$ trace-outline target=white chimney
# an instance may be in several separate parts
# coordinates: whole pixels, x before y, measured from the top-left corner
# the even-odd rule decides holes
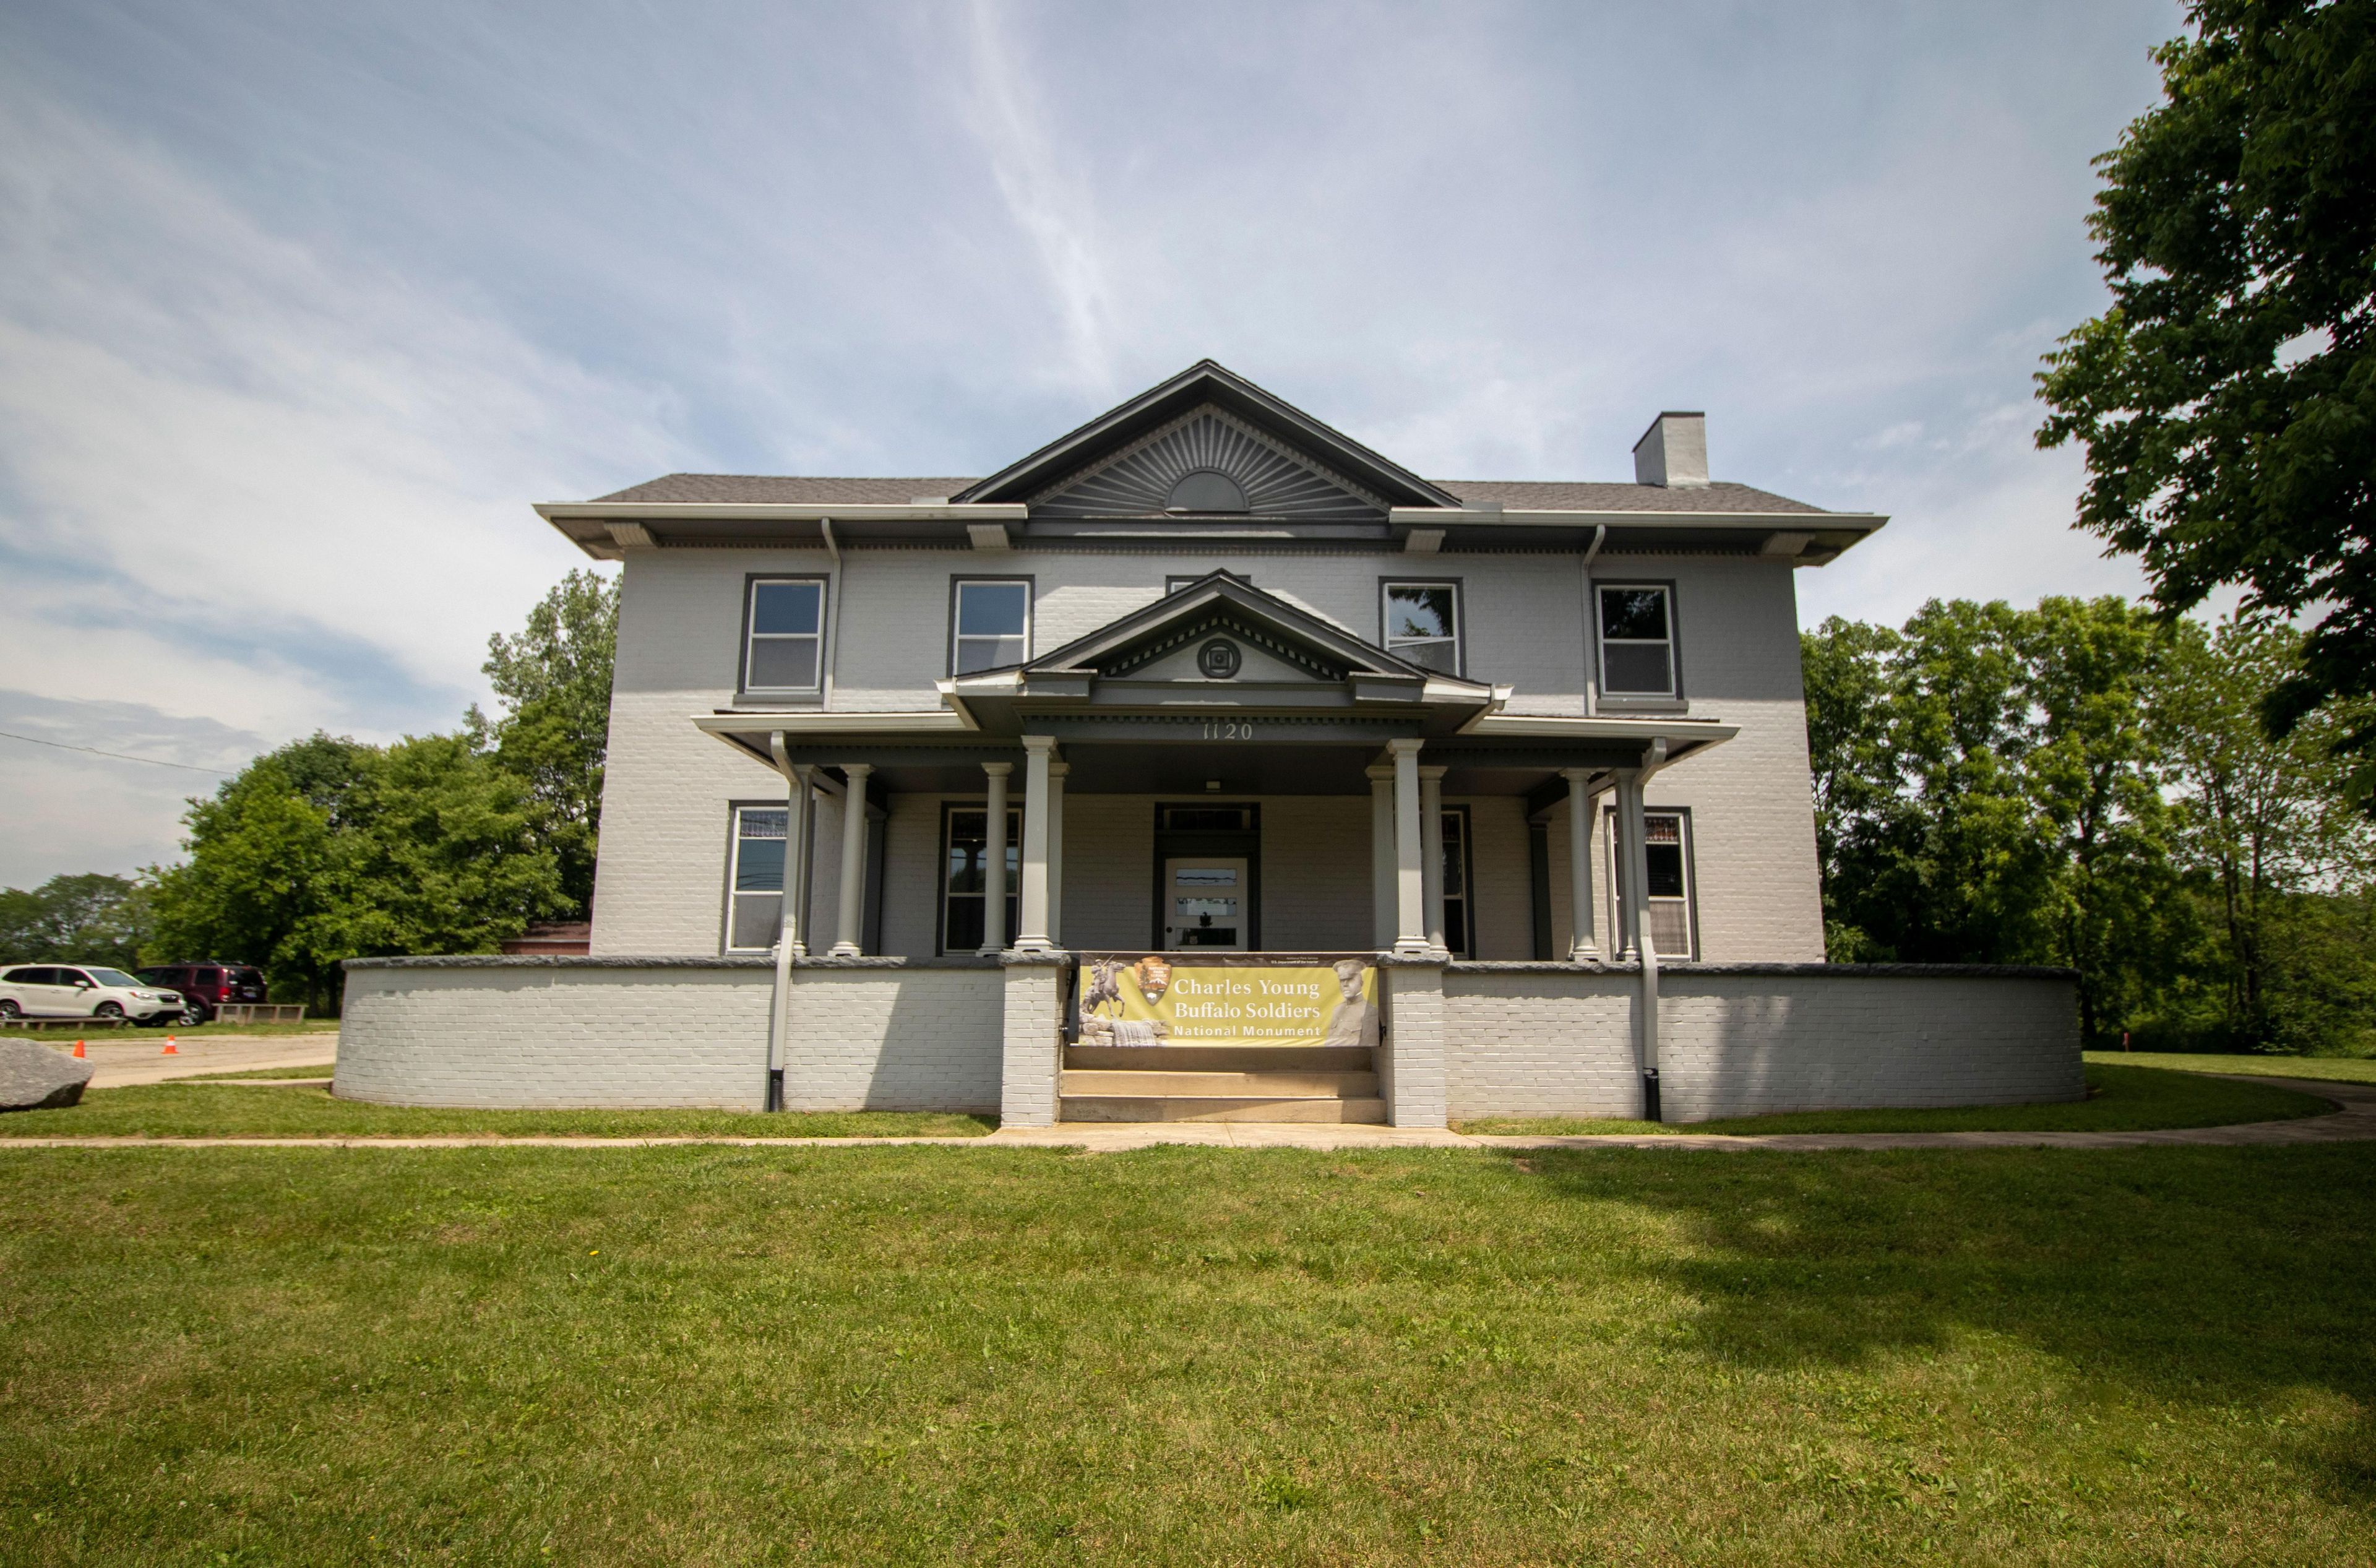
[[[1697,411],[1668,411],[1660,413],[1633,448],[1637,483],[1676,488],[1706,488],[1710,482],[1706,451],[1705,413]]]

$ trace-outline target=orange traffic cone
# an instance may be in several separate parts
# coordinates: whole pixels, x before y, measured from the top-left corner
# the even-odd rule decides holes
[[[175,1037],[169,1036],[160,1054],[169,1055],[175,1055],[179,1053]]]
[[[72,1054],[77,1058],[87,1058],[87,1052],[85,1041],[78,1039],[75,1044]]]

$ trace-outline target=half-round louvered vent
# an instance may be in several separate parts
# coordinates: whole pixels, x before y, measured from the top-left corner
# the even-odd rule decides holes
[[[1216,513],[1327,520],[1371,520],[1379,517],[1379,508],[1211,411],[1204,411],[1032,505],[1034,516],[1087,517]],[[1227,487],[1234,486],[1239,505],[1212,505],[1229,499]]]

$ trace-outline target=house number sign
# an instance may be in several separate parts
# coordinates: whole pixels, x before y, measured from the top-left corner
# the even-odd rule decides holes
[[[1254,724],[1251,721],[1206,721],[1202,724],[1202,738],[1207,740],[1234,741],[1253,739]]]

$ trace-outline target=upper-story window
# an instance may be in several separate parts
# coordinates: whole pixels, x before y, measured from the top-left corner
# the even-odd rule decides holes
[[[1656,585],[1601,585],[1598,589],[1601,691],[1610,697],[1675,698],[1680,695],[1674,645],[1671,588]]]
[[[1459,595],[1456,582],[1382,582],[1383,644],[1388,651],[1421,667],[1456,676],[1462,671]]]
[[[825,581],[818,578],[754,578],[750,581],[746,640],[742,689],[749,694],[809,694],[821,689]]]
[[[951,671],[958,675],[1020,663],[1028,657],[1032,587],[1028,579],[960,579],[953,585]]]

